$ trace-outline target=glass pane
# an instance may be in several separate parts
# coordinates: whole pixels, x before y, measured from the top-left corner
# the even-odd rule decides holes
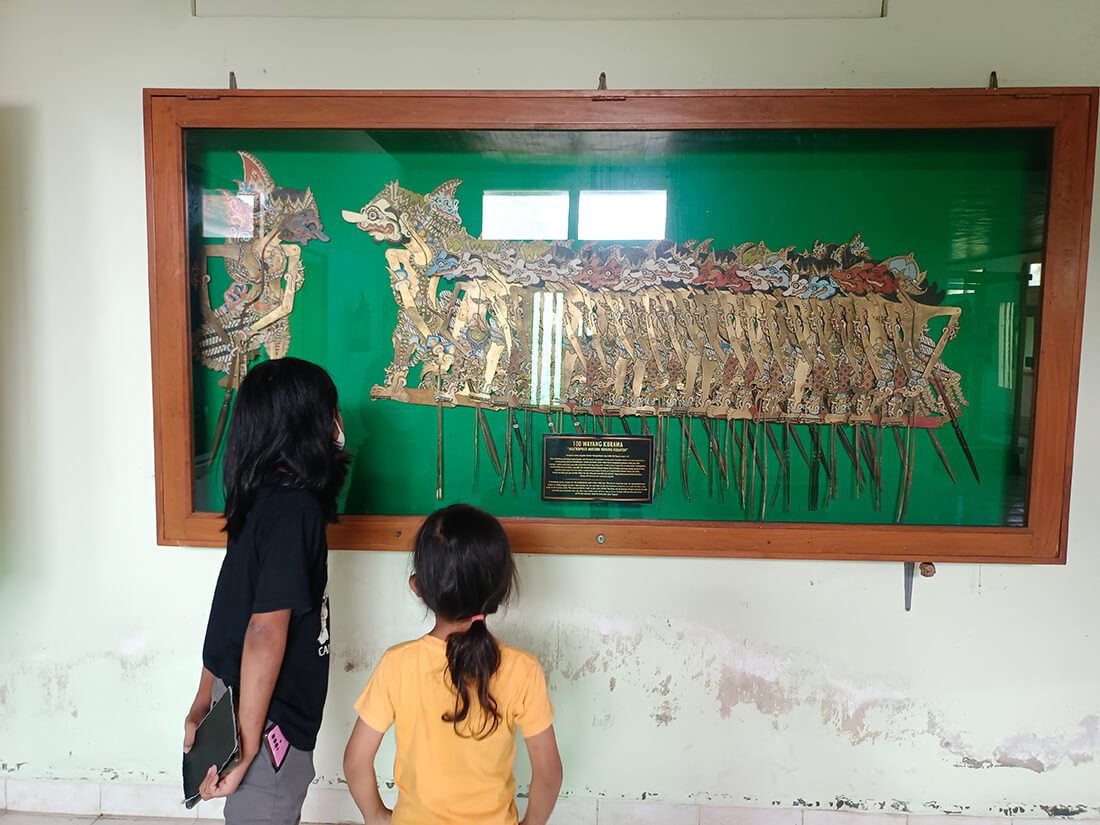
[[[1047,130],[536,131],[189,130],[187,132],[197,509],[221,509],[220,463],[235,387],[254,360],[289,354],[322,363],[336,378],[354,463],[343,508],[351,514],[420,514],[437,507],[437,451],[442,449],[444,499],[470,501],[501,515],[1021,526],[1025,518],[1050,154]],[[542,436],[550,430],[653,434],[660,479],[653,505],[541,500]],[[588,231],[585,203],[626,193],[661,193],[662,214],[647,231]],[[620,201],[611,218],[628,217]]]

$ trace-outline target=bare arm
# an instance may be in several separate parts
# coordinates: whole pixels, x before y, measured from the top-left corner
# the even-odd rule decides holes
[[[362,721],[357,720],[345,751],[344,760],[344,773],[352,795],[363,816],[365,825],[379,825],[390,822],[391,812],[383,804],[378,789],[374,763],[383,735]]]
[[[219,779],[216,768],[212,766],[201,786],[200,793],[204,799],[227,796],[233,793],[239,785],[253,760],[259,752],[272,694],[283,660],[292,610],[287,609],[266,613],[253,614],[245,634],[241,666],[241,688],[238,706],[238,721],[241,738],[241,753],[239,763]]]
[[[184,753],[189,752],[193,744],[197,727],[209,711],[212,704],[212,692],[214,676],[209,670],[204,667],[200,679],[200,683],[191,707],[185,719],[185,732],[183,746]]]
[[[532,776],[527,809],[522,825],[545,825],[556,803],[562,782],[563,770],[554,732],[553,725],[544,731],[525,740],[532,768]]]

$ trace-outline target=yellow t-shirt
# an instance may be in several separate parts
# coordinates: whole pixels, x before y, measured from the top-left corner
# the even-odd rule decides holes
[[[502,645],[500,667],[490,682],[490,692],[497,703],[502,722],[494,732],[481,740],[457,734],[452,723],[442,721],[441,715],[454,709],[454,693],[446,674],[446,641],[429,635],[391,648],[384,654],[355,706],[362,721],[380,733],[395,725],[396,751],[394,774],[399,794],[392,825],[514,825],[518,821],[513,770],[516,728],[527,738],[549,729],[554,717],[539,661],[528,652]],[[479,732],[483,712],[472,690],[470,715],[460,727],[472,722],[472,731]]]

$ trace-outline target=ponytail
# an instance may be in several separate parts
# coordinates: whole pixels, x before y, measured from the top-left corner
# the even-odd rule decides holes
[[[496,641],[488,629],[483,619],[477,619],[466,631],[449,634],[446,645],[447,674],[455,690],[455,710],[446,712],[442,716],[443,721],[452,723],[458,735],[464,735],[460,729],[460,724],[468,720],[472,703],[471,688],[475,689],[478,702],[483,712],[480,726],[475,732],[471,726],[467,728],[474,739],[483,739],[496,731],[502,718],[496,701],[489,689],[490,680],[500,665],[500,650]]]
[[[494,517],[482,510],[465,504],[455,504],[430,514],[420,528],[415,539],[413,562],[417,593],[436,617],[452,622],[471,621],[465,631],[449,634],[446,644],[446,674],[455,692],[454,708],[443,713],[442,720],[453,725],[457,734],[482,739],[494,733],[501,723],[502,715],[490,690],[490,682],[501,663],[500,647],[484,622],[485,614],[494,614],[500,605],[507,602],[516,582],[516,570],[505,530]],[[476,720],[475,697],[481,711],[480,724]]]

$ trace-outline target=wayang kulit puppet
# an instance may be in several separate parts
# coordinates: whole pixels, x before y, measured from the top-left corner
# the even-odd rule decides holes
[[[682,473],[687,496],[687,464],[694,459],[706,473],[692,423],[699,419],[706,458],[721,482],[738,485],[743,503],[761,499],[755,514],[762,517],[767,500],[767,452],[772,451],[773,475],[789,500],[792,444],[810,470],[811,508],[836,496],[838,445],[852,462],[857,485],[870,488],[880,506],[884,432],[896,443],[903,465],[896,518],[903,519],[915,452],[914,432],[925,431],[947,472],[955,477],[935,431],[951,425],[976,477],[978,472],[957,420],[966,404],[959,375],[941,360],[959,325],[960,309],[943,305],[911,254],[877,260],[857,235],[845,244],[818,243],[809,251],[771,250],[759,242],[714,250],[710,241],[678,243],[666,240],[635,246],[569,242],[484,241],[467,234],[459,214],[455,179],[424,196],[391,183],[359,211],[343,211],[344,218],[383,243],[397,312],[392,362],[371,397],[420,404],[476,407],[475,431],[504,477],[512,461],[501,463],[484,411],[505,410],[508,454],[514,437],[522,450],[524,475],[529,471],[530,427],[519,427],[519,416],[542,411],[553,424],[567,414],[579,430],[590,416],[594,427],[607,431],[615,417],[628,432],[631,418],[657,439],[660,483],[666,478],[669,421],[680,421]],[[417,386],[407,385],[412,368],[420,367]]]
[[[226,391],[218,420],[209,459],[212,463],[221,443],[232,398],[253,361],[262,353],[271,359],[286,356],[291,340],[290,320],[296,293],[302,288],[306,274],[301,259],[303,246],[314,240],[327,242],[312,191],[277,187],[266,167],[254,154],[240,150],[244,173],[236,192],[221,190],[205,196],[204,213],[213,212],[223,224],[226,236],[223,243],[202,245],[196,258],[195,285],[199,293],[200,324],[194,336],[195,357],[204,367],[225,374],[219,383]],[[231,282],[222,294],[222,303],[214,309],[211,299],[209,265],[210,258],[221,258]]]

